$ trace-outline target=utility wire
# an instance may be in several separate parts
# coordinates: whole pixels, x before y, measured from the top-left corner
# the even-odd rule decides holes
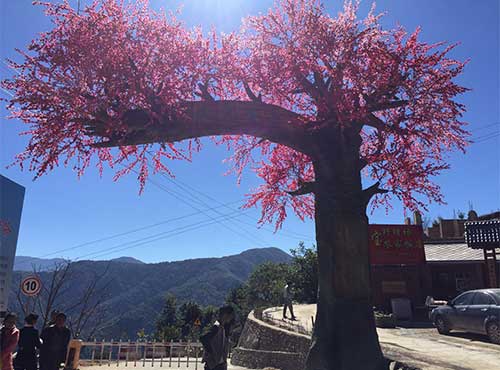
[[[123,236],[149,229],[162,225],[176,221],[199,215],[199,212],[194,212],[182,216],[171,218],[152,224],[147,225],[142,227],[115,234],[98,239],[83,243],[67,248],[61,249],[35,258],[44,258],[52,256],[84,247],[106,241],[111,240]],[[232,204],[239,203],[242,201],[238,200],[227,203],[228,204]],[[17,264],[17,266],[27,264],[32,262],[27,261],[22,263]],[[214,208],[220,208],[223,206],[213,207]]]
[[[214,224],[218,223],[222,220],[230,219],[236,217],[240,217],[239,212],[234,212],[231,214],[224,215],[211,220],[207,220],[193,223],[179,227],[177,227],[167,231],[155,234],[150,236],[119,244],[115,246],[98,251],[82,255],[76,258],[75,261],[92,256],[93,258],[106,255],[113,254],[117,252],[133,248],[168,238],[190,231]]]
[[[236,210],[228,205],[225,205],[217,199],[204,192],[203,192],[188,184],[182,181],[177,178],[173,179],[169,177],[163,173],[160,174],[167,179],[166,180],[170,182],[187,193],[193,198],[194,198],[203,205],[207,206],[208,204],[197,196],[192,193],[195,192],[201,195],[218,204],[222,205],[226,208],[230,210]],[[286,230],[281,230],[280,234],[296,240],[311,240],[310,236],[303,234],[293,232]],[[242,224],[248,225],[255,228],[255,224],[236,219],[232,221]],[[274,234],[274,230],[270,230],[266,226],[261,228]],[[254,218],[246,214],[243,216],[255,222]],[[146,152],[152,157],[151,151]]]
[[[481,139],[476,141],[475,140],[473,144],[483,143],[483,142],[500,137],[500,133],[494,133],[490,135],[486,135]]]
[[[147,181],[173,196],[180,201],[185,204],[210,218],[210,219],[214,220],[214,217],[210,214],[197,206],[193,204],[193,200],[188,200],[184,197],[181,196],[176,192],[171,189],[169,189],[149,178]],[[233,229],[228,225],[223,222],[220,222],[220,225],[243,238],[248,240],[254,244],[256,238],[253,240],[246,235],[237,230]],[[133,172],[138,173],[135,169],[132,169]]]
[[[491,127],[500,125],[500,122],[494,122],[492,123],[480,126],[476,128],[473,128],[471,131],[475,132],[483,130]]]

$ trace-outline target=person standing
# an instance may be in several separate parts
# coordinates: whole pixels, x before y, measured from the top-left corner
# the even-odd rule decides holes
[[[71,332],[66,326],[66,314],[59,312],[55,319],[55,324],[48,327],[43,330],[41,335],[42,343],[40,350],[40,370],[57,370],[65,363],[69,342],[71,338]]]
[[[293,294],[291,288],[291,284],[289,281],[285,286],[283,290],[283,298],[284,302],[283,313],[283,319],[287,319],[287,308],[289,309],[291,316],[291,320],[296,320],[296,318],[293,311],[293,307],[292,302]]]
[[[5,316],[3,329],[2,327],[1,332],[1,350],[0,354],[1,360],[1,370],[13,370],[13,352],[16,348],[19,338],[19,331],[16,326],[17,318],[15,314],[10,313]]]
[[[227,370],[227,359],[229,352],[230,343],[229,342],[231,326],[233,324],[235,316],[233,308],[230,306],[224,306],[219,309],[218,319],[211,328],[208,333],[200,337],[200,342],[202,343],[204,350],[202,361],[205,365],[205,370]]]
[[[38,331],[35,327],[39,316],[33,313],[26,316],[25,321],[25,326],[20,331],[20,335],[18,345],[18,350],[16,358],[14,362],[14,366],[16,370],[37,370],[38,366],[37,355],[37,351],[41,346],[41,342]]]

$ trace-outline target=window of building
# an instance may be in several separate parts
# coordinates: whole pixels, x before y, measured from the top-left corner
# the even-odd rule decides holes
[[[456,273],[455,277],[456,289],[458,292],[462,292],[467,290],[470,289],[471,279],[472,281],[470,273],[466,272],[462,272],[460,273]]]
[[[449,274],[445,272],[442,272],[438,274],[438,281],[440,285],[446,287],[448,286],[449,278]]]

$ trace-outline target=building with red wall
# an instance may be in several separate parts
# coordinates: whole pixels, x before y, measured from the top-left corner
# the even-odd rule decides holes
[[[467,290],[484,288],[488,287],[488,270],[484,261],[483,251],[470,248],[464,240],[464,229],[465,219],[447,220],[441,219],[432,226],[424,231],[421,224],[421,216],[416,214],[413,225],[407,220],[405,225],[369,225],[369,241],[372,278],[373,304],[379,309],[391,311],[391,301],[400,298],[409,300],[414,313],[425,312],[425,302],[427,295],[439,300],[448,300]],[[468,216],[468,220],[485,220],[500,217],[499,213],[479,216],[472,210]],[[497,261],[497,275],[500,282],[500,261]]]

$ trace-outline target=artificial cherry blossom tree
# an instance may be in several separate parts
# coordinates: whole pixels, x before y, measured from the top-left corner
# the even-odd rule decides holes
[[[468,136],[460,119],[465,108],[454,99],[466,89],[453,82],[466,64],[447,57],[453,46],[419,42],[419,29],[409,35],[402,27],[385,31],[379,23],[380,16],[371,11],[364,20],[357,20],[357,4],[348,2],[336,17],[329,16],[317,0],[279,0],[267,14],[248,17],[239,33],[224,35],[188,28],[172,14],[152,12],[144,1],[132,4],[111,0],[101,0],[79,13],[67,4],[45,6],[55,25],[51,31],[39,35],[22,54],[23,62],[9,62],[19,73],[2,85],[14,94],[8,105],[14,117],[28,124],[29,145],[16,159],[39,176],[61,164],[72,165],[80,176],[90,165],[117,168],[116,177],[135,171],[143,188],[150,170],[169,172],[169,160],[188,159],[202,147],[199,138],[207,136],[233,150],[232,160],[238,176],[249,165],[262,180],[262,185],[251,194],[246,206],[262,206],[262,222],[275,222],[278,229],[291,208],[300,218],[315,217],[319,264],[318,311],[307,368],[316,370],[388,368],[377,339],[371,303],[366,205],[387,205],[391,196],[399,198],[409,210],[425,207],[428,201],[443,202],[439,187],[430,179],[448,167],[445,154],[453,149],[464,150]],[[362,188],[362,174],[374,185]]]

